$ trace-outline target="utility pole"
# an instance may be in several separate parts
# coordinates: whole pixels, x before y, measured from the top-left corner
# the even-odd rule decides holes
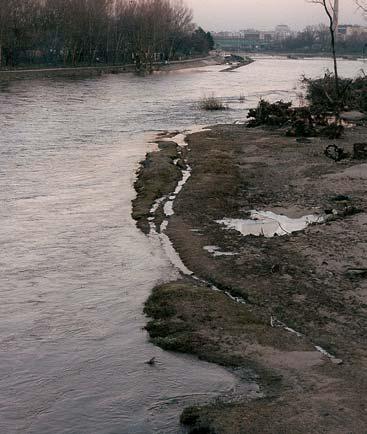
[[[339,0],[334,0],[333,16],[334,30],[336,33],[339,23]]]

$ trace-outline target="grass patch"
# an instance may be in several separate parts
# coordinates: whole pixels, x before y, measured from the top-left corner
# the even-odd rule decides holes
[[[285,349],[294,347],[295,341],[292,335],[285,333],[281,330],[272,328],[247,306],[236,303],[222,293],[214,291],[203,285],[198,285],[188,280],[181,280],[156,287],[146,303],[144,313],[151,318],[146,328],[153,343],[166,350],[193,354],[204,360],[230,367],[242,367],[250,363],[246,354],[238,349],[254,343],[269,346],[279,346]]]

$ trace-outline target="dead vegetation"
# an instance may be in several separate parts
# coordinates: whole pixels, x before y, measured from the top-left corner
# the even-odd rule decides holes
[[[354,79],[339,79],[338,92],[335,86],[335,77],[330,73],[326,73],[324,77],[316,79],[303,78],[302,81],[306,89],[307,106],[293,107],[291,102],[278,101],[273,103],[261,99],[257,107],[249,111],[248,118],[248,127],[254,127],[263,126],[284,129],[285,135],[292,137],[326,137],[332,139],[339,139],[344,134],[344,125],[341,119],[341,112],[357,112],[356,122],[360,121],[367,112],[367,76],[364,74]]]
[[[205,96],[201,98],[198,105],[201,110],[212,111],[217,111],[226,110],[227,108],[219,98],[214,95],[209,95],[211,96]]]
[[[303,82],[306,87],[306,98],[308,101],[311,113],[315,115],[335,113],[341,110],[357,110],[363,112],[367,112],[367,76],[363,73],[358,77],[354,79],[339,78],[339,90],[338,94],[336,93],[334,76],[328,72],[322,78],[314,79],[310,79],[303,77]]]
[[[343,125],[328,114],[314,114],[309,107],[293,107],[291,102],[287,102],[279,101],[272,103],[261,99],[258,105],[255,109],[250,109],[248,116],[249,120],[247,126],[251,128],[261,126],[284,129],[285,135],[291,137],[327,137],[331,139],[340,138],[344,130]]]

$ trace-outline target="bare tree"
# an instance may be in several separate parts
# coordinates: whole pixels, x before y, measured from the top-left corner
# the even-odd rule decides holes
[[[173,57],[179,40],[188,33],[193,30],[191,10],[180,1],[176,0],[136,0],[132,1],[120,0],[119,9],[122,13],[118,20],[126,26],[128,31],[125,35],[125,39],[128,43],[135,63],[138,70],[151,70],[154,61],[160,59],[168,59]]]
[[[367,0],[355,0],[355,2],[359,9],[360,9],[365,13],[367,14]]]
[[[194,29],[191,10],[180,0],[0,0],[0,66],[18,66],[29,63],[40,64],[70,64],[75,65],[101,63],[130,63],[134,61],[138,69],[151,70],[154,61],[171,59],[192,52]],[[193,51],[206,52],[206,41],[201,39],[201,45]]]
[[[338,10],[339,0],[308,0],[308,2],[321,5],[324,9],[329,21],[329,29],[331,40],[331,47],[333,59],[334,69],[335,88],[336,94],[337,99],[339,99],[339,80],[338,67],[336,53],[336,32],[338,24]]]

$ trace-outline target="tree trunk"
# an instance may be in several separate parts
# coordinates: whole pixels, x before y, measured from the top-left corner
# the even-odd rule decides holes
[[[340,94],[339,89],[339,78],[337,60],[336,52],[335,39],[335,34],[334,27],[333,23],[330,27],[331,39],[331,43],[333,59],[334,69],[335,84],[335,88],[337,100],[338,106],[339,104],[339,98]]]

